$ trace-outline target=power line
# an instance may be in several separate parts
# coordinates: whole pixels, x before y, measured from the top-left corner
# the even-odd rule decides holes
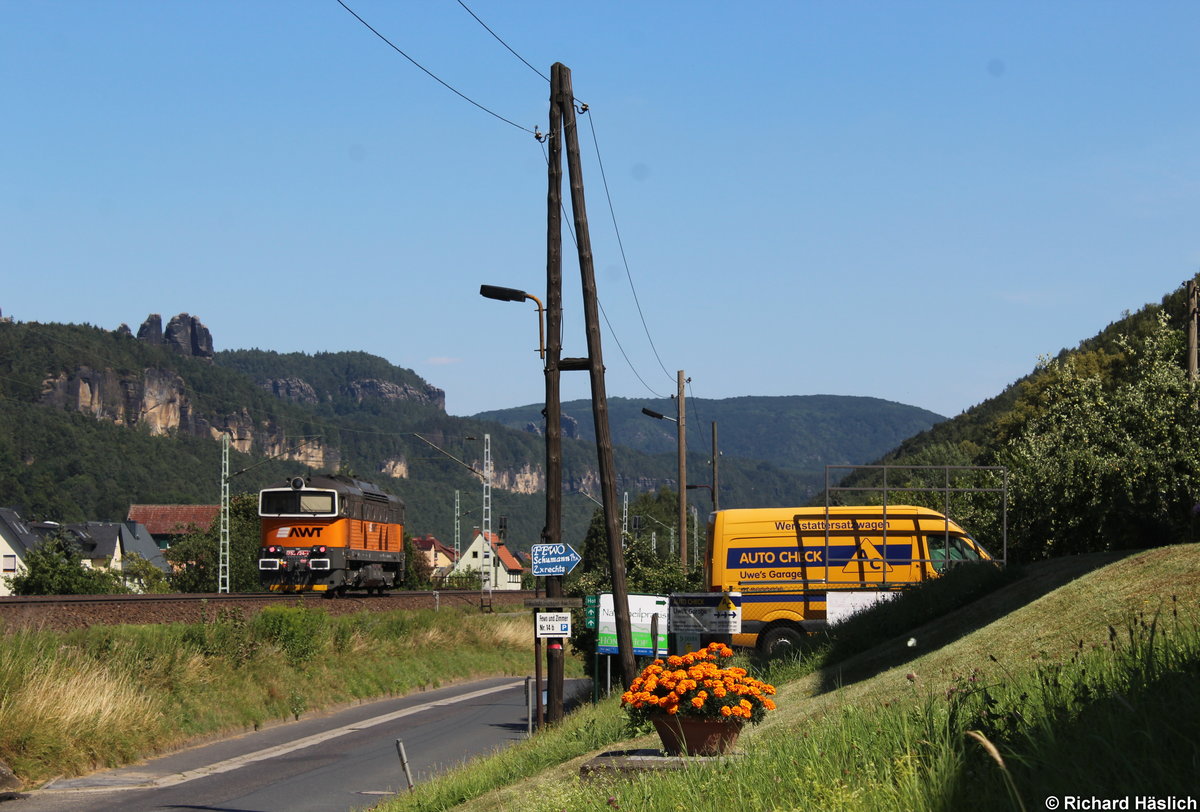
[[[461,0],[457,0],[460,6],[465,10],[490,34],[511,53],[518,59],[548,83],[551,80],[526,60],[501,38],[485,23]]]
[[[612,199],[603,165],[594,124],[589,117],[593,140],[610,213],[627,277],[642,324],[652,350],[660,367],[670,380],[670,375],[660,357],[651,335],[637,295],[616,217]],[[544,135],[536,129],[532,131],[505,118],[482,106],[442,80],[415,60],[371,26],[341,0],[336,0],[339,4],[383,41],[432,78],[467,101],[494,116],[533,135],[542,144],[545,161],[549,162],[544,143]],[[477,15],[463,0],[457,0],[460,6],[514,56],[548,84],[551,80],[526,60]],[[656,397],[662,397],[643,379],[625,351],[601,304],[601,312],[613,338],[631,370],[646,389]],[[577,243],[573,228],[563,206],[564,219],[573,242]],[[580,113],[589,112],[588,105],[580,102]],[[579,101],[573,97],[572,102]]]
[[[630,369],[642,385],[656,398],[666,397],[655,391],[642,377],[624,349],[615,330],[607,316],[605,310],[597,295],[597,303],[601,314],[612,338]],[[573,244],[578,248],[577,240],[564,204],[560,202],[560,208],[563,213],[563,221],[566,225]],[[548,165],[549,160],[544,143],[542,147]]]
[[[385,43],[415,66],[440,84],[477,108],[510,125],[537,137],[538,133],[511,120],[497,113],[472,99],[446,82],[414,59],[368,23],[342,0],[336,0],[343,8]]]
[[[594,116],[589,116],[588,119],[591,130],[599,168],[620,252],[637,309],[649,343],[657,361],[667,378],[674,380],[663,363],[658,353],[648,327],[632,277],[616,218],[615,211],[599,149],[594,123]]]

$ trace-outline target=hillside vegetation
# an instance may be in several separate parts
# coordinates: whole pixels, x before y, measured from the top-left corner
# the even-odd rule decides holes
[[[802,677],[806,662],[775,664],[763,675],[779,684],[778,711],[741,736],[743,756],[713,765],[582,782],[579,767],[598,753],[657,747],[657,738],[640,737],[578,755],[571,742],[610,726],[620,715],[616,698],[492,759],[476,763],[380,806],[384,810],[515,810],[519,812],[615,809],[1039,809],[1048,797],[1120,798],[1131,795],[1163,798],[1193,794],[1200,755],[1200,702],[1193,689],[1200,667],[1200,545],[1182,545],[1132,553],[1066,557],[1031,565],[1021,578],[953,612],[911,628],[880,645],[835,663],[823,649],[808,661],[826,665]]]
[[[904,440],[946,419],[942,416],[920,408],[874,398],[828,395],[750,396],[721,399],[689,398],[684,402],[688,450],[703,460],[711,456],[711,422],[717,422],[719,448],[735,450],[736,456],[765,461],[784,470],[822,475],[825,464],[844,464],[873,459],[873,448],[892,449]],[[644,407],[673,418],[678,414],[674,400],[613,398],[608,401],[610,424],[615,443],[657,454],[676,453],[677,432],[675,423],[651,419],[641,412]],[[540,424],[540,403],[478,414],[474,416],[519,429]],[[594,443],[594,427],[589,399],[563,402],[564,417],[572,421],[577,437]]]
[[[1007,508],[1009,551],[1017,560],[1034,560],[1061,554],[1138,548],[1198,539],[1197,506],[1200,502],[1199,386],[1187,376],[1185,339],[1187,318],[1182,289],[1113,324],[1073,350],[1043,359],[1035,371],[990,400],[907,440],[879,461],[899,468],[889,471],[890,503],[915,502],[943,510],[943,494],[905,489],[942,485],[943,474],[903,466],[1000,466],[1005,472],[955,472],[952,485],[998,488],[1007,482],[1008,503],[1002,506],[996,494],[954,494],[951,513],[996,550],[1002,537],[1002,507]],[[880,486],[880,472],[862,472],[841,483],[846,487]],[[835,501],[880,501],[880,492],[834,493]]]
[[[295,474],[306,461],[373,481],[405,498],[412,534],[432,533],[448,543],[453,539],[455,491],[459,491],[464,536],[479,522],[481,481],[470,469],[482,470],[484,434],[490,434],[494,464],[493,516],[507,518],[510,544],[521,549],[538,540],[544,519],[541,472],[545,453],[541,435],[487,420],[446,415],[440,391],[411,371],[365,352],[280,353],[264,350],[231,350],[200,358],[136,338],[128,332],[81,325],[8,322],[0,327],[0,505],[16,508],[25,518],[56,521],[123,520],[131,503],[214,503],[219,496],[220,432],[233,432],[232,491],[251,492]],[[910,431],[912,412],[921,426],[929,425],[926,412],[870,399],[846,399],[855,403],[840,419],[835,411],[814,412],[815,427],[789,440],[789,447],[808,469],[778,465],[762,458],[763,444],[740,440],[760,419],[754,409],[721,408],[724,432],[721,490],[724,505],[794,504],[814,494],[823,481],[812,465],[848,459],[862,462],[886,451]],[[598,491],[595,442],[584,438],[564,442],[564,540],[577,544],[584,537]],[[637,494],[676,484],[676,454],[632,436],[615,450],[619,492]],[[694,482],[709,482],[708,452],[692,449],[688,472]],[[642,422],[661,432],[658,423],[637,413]],[[589,409],[576,416],[590,425]],[[698,497],[702,512],[709,500]]]

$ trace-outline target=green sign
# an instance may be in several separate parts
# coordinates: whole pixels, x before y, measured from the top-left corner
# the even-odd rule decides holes
[[[635,655],[648,656],[656,652],[663,654],[668,653],[668,616],[669,604],[666,596],[630,594],[628,600],[632,641]],[[597,646],[596,652],[604,654],[618,654],[614,601],[611,592],[600,595]],[[650,632],[657,614],[658,643],[655,647]]]

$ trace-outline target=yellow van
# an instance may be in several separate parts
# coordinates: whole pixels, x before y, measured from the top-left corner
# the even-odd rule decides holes
[[[858,592],[866,594],[897,590],[938,575],[955,562],[992,559],[960,526],[941,513],[922,507],[891,505],[719,510],[710,514],[707,532],[706,581],[711,591],[741,591],[743,633],[732,638],[735,645],[756,646],[770,654],[799,643],[805,633],[825,629],[828,591]]]

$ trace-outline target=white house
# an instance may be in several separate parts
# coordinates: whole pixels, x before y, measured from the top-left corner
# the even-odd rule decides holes
[[[0,508],[0,596],[11,595],[11,590],[4,579],[13,577],[17,574],[28,550],[36,546],[40,539],[29,525],[11,508]]]
[[[27,552],[52,533],[64,534],[80,552],[82,566],[90,568],[122,570],[128,553],[135,552],[165,572],[170,572],[160,550],[146,528],[136,523],[91,522],[63,525],[51,522],[25,522],[14,509],[0,507],[0,596],[11,595],[11,589],[3,579],[15,576],[22,569]]]
[[[490,533],[485,547],[484,535],[478,528],[474,528],[471,544],[463,551],[453,567],[452,574],[457,575],[474,574],[478,577],[485,565],[490,566],[490,587],[496,590],[520,590],[524,569],[515,556],[495,533]]]

